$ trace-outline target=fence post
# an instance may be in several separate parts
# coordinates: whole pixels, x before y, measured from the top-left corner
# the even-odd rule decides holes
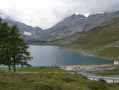
[[[113,79],[113,83],[114,85],[114,81]]]

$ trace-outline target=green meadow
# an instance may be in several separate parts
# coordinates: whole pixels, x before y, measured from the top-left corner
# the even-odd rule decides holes
[[[87,79],[80,75],[74,74],[70,74],[70,72],[63,70],[58,67],[29,67],[27,68],[17,68],[17,72],[15,73],[12,72],[14,71],[8,72],[7,72],[6,68],[1,68],[0,73],[0,90],[118,90],[119,86],[119,84],[108,84],[102,81],[92,81]]]

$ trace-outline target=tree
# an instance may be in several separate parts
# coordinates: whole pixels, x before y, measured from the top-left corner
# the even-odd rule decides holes
[[[10,30],[10,36],[11,34],[10,38],[11,40],[10,41],[11,49],[10,47],[11,55],[12,63],[14,68],[14,72],[16,72],[16,65],[22,65],[20,66],[29,65],[28,62],[28,61],[32,59],[32,57],[30,57],[30,53],[27,51],[29,47],[24,41],[24,39],[19,36],[19,31],[16,25],[15,25],[11,27]]]
[[[0,42],[1,40],[0,45],[0,63],[6,65],[8,65],[9,69],[10,72],[10,67],[11,63],[10,58],[10,54],[9,47],[10,49],[9,40],[9,36],[8,31],[9,33],[10,28],[6,22],[2,22],[2,19],[0,19]]]
[[[30,53],[28,51],[29,45],[28,47],[27,43],[25,43],[24,39],[19,36],[19,31],[16,25],[12,26],[13,27],[8,26],[8,25],[5,21],[4,23],[0,17],[0,64],[8,65],[8,66],[10,72],[10,67],[12,64],[14,68],[14,72],[16,72],[16,65],[21,65],[22,67],[26,65],[29,66],[31,66],[28,63],[28,61],[32,59],[32,57],[30,57]]]
[[[2,48],[2,43],[3,39],[2,36],[3,32],[2,27],[2,19],[0,17],[0,63],[2,64],[3,57],[2,53],[2,49],[1,46]]]

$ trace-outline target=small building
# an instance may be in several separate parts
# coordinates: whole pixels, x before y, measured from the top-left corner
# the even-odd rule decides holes
[[[114,65],[119,65],[119,60],[115,59],[114,61]]]

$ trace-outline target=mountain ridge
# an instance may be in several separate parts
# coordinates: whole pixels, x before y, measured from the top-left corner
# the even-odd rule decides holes
[[[119,17],[119,11],[115,11],[117,12],[107,13],[101,13],[90,15],[87,17],[86,17],[83,15],[78,15],[74,14],[68,17],[67,17],[63,20],[58,23],[54,26],[48,29],[44,30],[43,30],[39,27],[33,27],[20,22],[15,21],[11,20],[8,18],[4,19],[4,21],[8,22],[9,25],[14,25],[15,23],[18,27],[22,36],[23,37],[28,40],[29,40],[33,39],[31,40],[47,41],[51,41],[59,39],[65,38],[71,35],[77,33],[75,32],[79,32],[89,30],[97,27],[104,26],[111,23],[115,21],[115,19]]]
[[[114,22],[103,27],[98,27],[88,31],[80,32],[76,33],[72,36],[68,37],[63,40],[58,44],[56,44],[60,47],[72,49],[79,51],[81,53],[91,56],[99,57],[109,59],[119,59],[119,54],[118,56],[119,50],[119,17],[118,19],[114,21]],[[80,34],[80,36],[76,39],[72,39],[72,38],[77,35],[75,34]]]
[[[45,34],[42,35],[38,38],[42,38],[41,39],[50,41],[52,40],[64,38],[73,34],[77,32],[79,32],[89,30],[100,26],[104,26],[111,23],[115,21],[115,19],[119,17],[119,11],[112,13],[104,13],[91,15],[88,17],[83,16],[85,15],[77,15],[73,14],[72,16],[66,18],[60,22],[58,23],[54,26],[46,30]]]
[[[20,35],[27,40],[32,39],[37,39],[37,35],[38,36],[44,32],[44,30],[39,27],[33,27],[25,24],[21,22],[15,21],[8,18],[4,18],[6,19],[3,19],[3,21],[7,22],[9,26],[12,26],[16,24],[20,32]]]

